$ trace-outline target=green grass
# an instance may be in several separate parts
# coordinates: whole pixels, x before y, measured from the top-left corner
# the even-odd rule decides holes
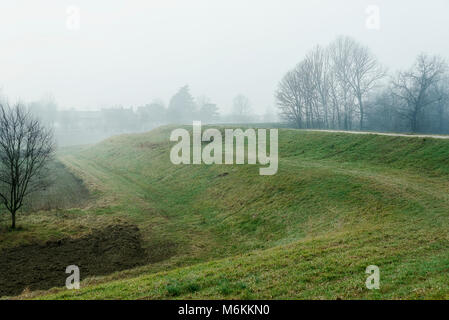
[[[80,210],[79,215],[101,219],[121,218],[139,225],[146,248],[164,251],[168,243],[175,253],[168,258],[146,266],[84,281],[79,292],[55,289],[22,297],[69,299],[200,298],[295,299],[448,298],[449,294],[449,140],[312,132],[284,129],[279,132],[280,158],[278,174],[271,176],[259,176],[259,165],[195,165],[174,166],[169,160],[170,145],[168,137],[173,127],[163,127],[144,134],[124,135],[112,138],[94,146],[64,151],[60,156],[61,161],[82,179],[96,199],[87,207]],[[381,290],[365,289],[365,268],[372,264],[380,266]]]

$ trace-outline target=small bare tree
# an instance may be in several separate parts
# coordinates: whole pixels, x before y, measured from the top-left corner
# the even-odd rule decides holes
[[[419,55],[415,64],[410,71],[403,72],[399,72],[396,78],[392,82],[392,93],[403,103],[399,108],[399,113],[404,117],[410,121],[410,126],[413,133],[419,131],[419,119],[422,112],[429,106],[441,99],[440,95],[431,95],[432,88],[439,84],[448,68],[448,66],[444,59],[437,56],[430,56],[423,54]]]
[[[17,104],[12,107],[0,104],[0,199],[11,214],[12,222],[11,227],[13,230],[16,226],[16,214],[23,205],[25,198],[31,193],[44,187],[47,182],[43,175],[46,165],[53,156],[54,150],[54,142],[52,130],[46,128],[23,107]]]

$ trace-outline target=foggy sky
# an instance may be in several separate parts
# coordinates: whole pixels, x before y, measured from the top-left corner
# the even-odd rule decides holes
[[[143,105],[158,97],[166,102],[182,85],[189,84],[193,96],[207,95],[225,112],[229,110],[234,96],[239,93],[247,95],[258,113],[263,113],[268,106],[273,104],[273,92],[284,73],[302,59],[309,49],[318,44],[325,45],[339,35],[348,35],[369,46],[378,57],[391,71],[411,64],[418,53],[423,52],[439,54],[449,59],[449,1],[445,0],[373,0],[369,1],[359,0],[162,0],[137,1],[77,0],[68,1],[60,0],[35,1],[20,0],[2,0],[0,4],[0,85],[4,94],[14,101],[20,98],[26,101],[37,100],[45,94],[52,94],[61,108],[92,109],[114,105],[133,106]],[[370,30],[364,25],[367,17],[365,10],[368,5],[378,5],[380,9],[380,30]],[[71,30],[66,27],[67,9],[71,4],[80,8],[80,30]]]

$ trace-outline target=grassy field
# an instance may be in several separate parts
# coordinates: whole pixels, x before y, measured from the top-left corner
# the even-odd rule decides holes
[[[137,226],[146,255],[146,263],[132,269],[84,279],[81,290],[69,291],[59,288],[22,294],[21,298],[91,299],[239,298],[258,299],[311,299],[449,298],[449,141],[433,139],[311,132],[283,129],[279,133],[280,158],[278,174],[271,176],[259,176],[259,165],[195,165],[174,166],[169,160],[170,143],[167,139],[173,127],[162,127],[148,133],[116,136],[94,146],[66,149],[59,153],[59,160],[84,182],[90,193],[89,200],[81,208],[46,211],[38,215],[26,215],[46,218],[25,218],[25,234],[34,229],[34,235],[26,241],[36,241],[44,234],[46,239],[58,239],[47,228],[71,236],[88,233],[100,226],[118,222]],[[381,273],[381,290],[367,290],[365,268],[369,265],[378,265]],[[2,242],[11,245],[21,233],[1,233]]]

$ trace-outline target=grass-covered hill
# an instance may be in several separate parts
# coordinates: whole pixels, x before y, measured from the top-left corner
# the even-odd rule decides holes
[[[24,218],[25,231],[46,228],[54,231],[29,235],[29,241],[51,241],[59,237],[85,237],[111,225],[131,226],[139,236],[138,253],[144,256],[131,270],[103,273],[90,272],[78,291],[59,289],[35,293],[25,292],[22,297],[77,299],[115,298],[119,299],[212,298],[283,299],[449,298],[449,140],[300,131],[279,129],[279,170],[275,176],[259,176],[259,165],[173,165],[168,157],[172,144],[168,138],[173,127],[166,126],[147,133],[116,136],[93,146],[66,150],[60,153],[60,160],[77,176],[81,178],[91,193],[88,203],[77,209],[52,210],[41,215],[63,216],[35,222]],[[367,290],[365,268],[369,265],[378,265],[381,273],[381,290]],[[110,253],[106,248],[98,254],[105,254],[111,262],[121,258],[120,252]],[[61,288],[67,276],[62,273]],[[3,237],[19,237],[17,233]],[[89,261],[83,264],[90,270]]]

